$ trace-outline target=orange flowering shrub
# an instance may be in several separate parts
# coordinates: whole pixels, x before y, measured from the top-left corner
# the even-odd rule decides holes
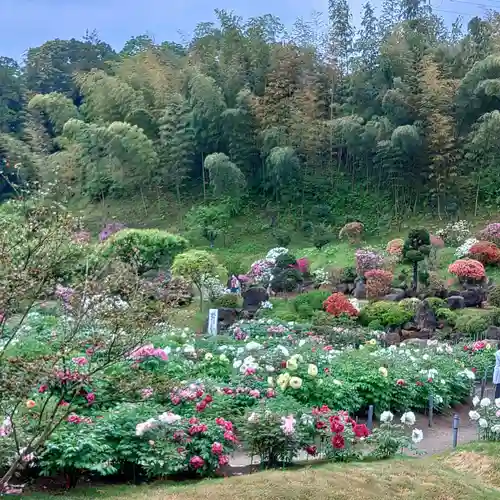
[[[393,279],[393,274],[388,271],[380,269],[373,269],[375,270],[370,270],[365,273],[366,283],[366,294],[368,299],[374,299],[386,295],[390,292]]]
[[[467,279],[480,280],[485,277],[485,271],[484,267],[482,263],[476,260],[472,259],[458,259],[453,263],[449,266],[448,271],[452,274],[456,275],[460,279]]]
[[[326,311],[336,317],[346,313],[349,316],[354,317],[358,316],[359,312],[343,294],[336,292],[331,295],[324,301],[323,306]]]
[[[386,249],[386,251],[389,255],[394,256],[401,257],[402,255],[403,248],[404,244],[404,240],[400,238],[397,238],[392,240],[388,242]]]

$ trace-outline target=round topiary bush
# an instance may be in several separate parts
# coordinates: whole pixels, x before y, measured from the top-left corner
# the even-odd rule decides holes
[[[240,306],[240,301],[238,295],[232,293],[228,293],[221,296],[217,298],[214,302],[214,306],[218,307],[219,308],[236,308]]]
[[[399,302],[399,306],[403,308],[404,310],[412,313],[415,314],[415,313],[422,302],[421,300],[415,297],[410,297],[404,299]]]
[[[296,265],[296,261],[297,261],[296,257],[290,253],[285,253],[281,254],[276,258],[275,263],[275,267],[279,269],[285,269]]]
[[[385,301],[381,301],[366,305],[360,312],[359,318],[362,325],[367,326],[373,322],[377,322],[384,327],[397,327],[402,326],[413,318],[414,313],[406,310],[397,303]]]
[[[307,306],[311,312],[311,317],[313,311],[319,311],[323,309],[323,304],[330,295],[329,291],[323,290],[316,290],[310,292],[304,293],[297,296],[292,302],[294,308],[299,314],[301,309]]]
[[[413,278],[412,283],[413,289],[416,289],[418,284],[418,264],[422,261],[430,254],[431,248],[430,234],[426,229],[422,228],[410,230],[407,238],[404,243],[403,250],[403,258],[413,266]]]
[[[303,280],[302,274],[295,268],[288,267],[282,270],[276,269],[276,270],[270,283],[272,290],[276,292],[291,292],[297,289],[297,287]]]

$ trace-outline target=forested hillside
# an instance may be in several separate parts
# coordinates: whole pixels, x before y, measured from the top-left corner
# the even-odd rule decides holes
[[[457,21],[450,30],[426,3],[415,0],[385,0],[379,16],[369,2],[364,5],[360,29],[354,27],[347,0],[329,0],[328,26],[322,24],[319,17],[310,21],[300,20],[288,31],[273,14],[244,20],[229,12],[217,11],[217,24],[200,22],[186,44],[154,41],[145,35],[130,39],[119,53],[93,33],[80,40],[52,40],[28,50],[22,65],[9,58],[0,58],[0,155],[3,177],[0,189],[5,199],[13,192],[10,183],[36,180],[46,185],[57,180],[77,198],[93,201],[124,200],[140,195],[144,202],[170,196],[180,204],[188,198],[229,207],[233,215],[250,200],[262,207],[291,211],[304,223],[314,209],[321,220],[321,209],[328,206],[340,223],[358,218],[402,217],[421,211],[441,217],[482,209],[494,211],[500,208],[498,156],[500,152],[500,14],[492,13],[484,19],[474,18],[463,29]]]

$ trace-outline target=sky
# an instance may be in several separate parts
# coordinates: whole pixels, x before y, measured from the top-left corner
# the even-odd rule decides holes
[[[101,39],[109,43],[116,49],[120,50],[126,40],[133,36],[148,33],[158,42],[165,40],[181,41],[180,31],[188,38],[199,21],[214,21],[214,8],[230,10],[245,18],[271,13],[278,16],[288,28],[299,17],[310,18],[313,11],[326,12],[328,0],[57,0],[0,0],[0,17],[2,24],[0,35],[0,55],[20,60],[28,48],[38,46],[50,39],[82,38],[86,30],[97,30]],[[462,14],[465,26],[472,16],[483,14],[487,7],[500,9],[500,0],[431,0],[434,8],[450,25],[458,14]],[[359,14],[364,0],[349,0],[355,23],[359,22]],[[371,0],[376,7],[382,0]]]

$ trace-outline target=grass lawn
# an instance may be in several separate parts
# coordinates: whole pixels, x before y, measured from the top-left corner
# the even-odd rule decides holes
[[[286,471],[277,470],[230,478],[204,481],[182,486],[164,482],[146,486],[114,486],[99,488],[83,488],[64,495],[68,499],[93,498],[109,498],[137,500],[145,499],[152,500],[166,499],[171,500],[294,500],[314,499],[330,500],[348,500],[359,499],[378,500],[384,498],[412,500],[497,500],[500,496],[500,443],[473,443],[451,453],[420,459],[407,459],[357,464],[333,464]],[[45,494],[32,494],[27,497],[49,500],[62,497]]]

